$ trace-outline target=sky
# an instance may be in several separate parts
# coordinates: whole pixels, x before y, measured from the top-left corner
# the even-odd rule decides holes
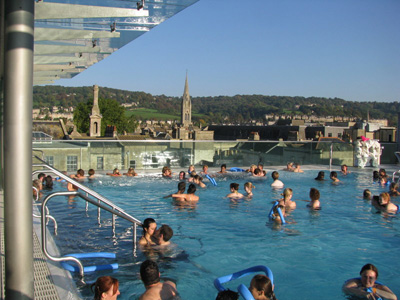
[[[187,71],[190,96],[231,96],[239,94],[257,94],[266,95],[340,98],[350,101],[370,101],[387,102],[400,101],[400,0],[395,0],[201,0],[162,23],[72,79],[55,81],[55,85],[72,86],[90,86],[95,85],[132,91],[142,91],[155,95],[182,96]]]

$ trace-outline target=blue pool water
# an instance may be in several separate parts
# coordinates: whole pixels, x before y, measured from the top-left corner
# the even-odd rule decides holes
[[[282,181],[293,190],[297,208],[287,219],[291,223],[277,228],[266,219],[273,200],[278,199],[282,190],[275,190],[270,187],[272,180],[268,170],[268,177],[259,179],[242,174],[233,174],[217,179],[218,187],[208,183],[208,188],[197,190],[201,200],[196,206],[188,207],[176,206],[173,201],[162,197],[176,191],[177,179],[170,180],[155,176],[128,178],[114,178],[102,176],[87,185],[125,209],[128,213],[141,220],[152,216],[159,225],[168,223],[174,230],[172,241],[178,245],[173,258],[166,258],[155,252],[145,254],[139,250],[136,259],[132,254],[132,234],[130,225],[122,219],[117,219],[117,239],[112,239],[110,214],[103,212],[101,226],[97,226],[96,208],[91,205],[86,213],[83,200],[69,201],[64,197],[56,198],[49,203],[51,214],[55,216],[59,224],[59,234],[55,239],[61,253],[103,251],[116,252],[120,269],[113,272],[103,272],[86,276],[87,281],[95,280],[97,276],[110,274],[120,280],[121,299],[137,299],[145,291],[139,277],[139,264],[149,256],[158,260],[162,276],[176,281],[182,299],[200,300],[215,299],[217,293],[213,285],[214,278],[256,265],[266,265],[273,271],[275,280],[275,291],[278,299],[345,299],[340,289],[345,279],[356,277],[363,264],[372,263],[378,267],[380,274],[379,280],[387,285],[400,297],[399,271],[400,267],[400,215],[387,217],[376,213],[368,202],[362,199],[362,191],[368,187],[375,195],[388,189],[372,182],[372,170],[354,172],[347,176],[338,176],[343,183],[336,187],[328,181],[318,182],[314,180],[319,170],[309,170],[302,174],[280,171]],[[231,182],[238,182],[242,193],[245,181],[252,181],[255,186],[253,199],[235,201],[225,198]],[[310,186],[320,190],[322,211],[312,212],[305,207],[307,203],[299,200],[308,199]],[[235,289],[241,283],[249,284],[251,275],[226,286]],[[87,288],[82,288],[82,294],[88,299],[93,298]],[[400,205],[400,197],[391,200]],[[66,189],[61,183],[55,189]]]

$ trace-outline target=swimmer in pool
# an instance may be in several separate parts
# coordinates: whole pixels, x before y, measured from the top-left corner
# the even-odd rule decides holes
[[[93,169],[89,169],[88,174],[88,176],[89,174],[88,179],[94,179],[95,177],[95,170]]]
[[[274,286],[271,281],[270,278],[265,275],[261,274],[257,274],[252,278],[249,289],[255,300],[276,300],[276,298],[274,292]]]
[[[91,289],[94,294],[94,300],[103,300],[108,299],[112,300],[117,299],[117,298],[120,294],[119,287],[119,280],[110,276],[100,276],[96,281],[96,282],[91,285]]]
[[[157,263],[151,260],[146,260],[141,264],[140,269],[140,276],[143,283],[146,289],[146,291],[140,296],[139,300],[169,300],[178,299],[178,292],[176,288],[176,284],[172,281],[168,281],[160,282],[160,272]]]
[[[188,173],[190,176],[192,172],[195,172],[195,168],[194,165],[190,165],[188,169]]]
[[[229,289],[223,291],[220,291],[218,294],[215,300],[239,300],[239,293],[233,291]]]
[[[143,235],[139,240],[139,245],[145,246],[147,245],[149,246],[154,245],[156,244],[154,240],[155,239],[154,234],[157,228],[157,226],[156,221],[152,218],[148,218],[146,219],[145,219],[142,225],[143,231]]]
[[[196,189],[195,183],[194,185],[193,183],[189,185],[187,192],[187,194],[173,194],[172,197],[173,197],[177,200],[180,201],[197,202],[199,199],[199,197],[195,195]]]
[[[324,171],[320,171],[315,179],[315,180],[320,181],[324,181],[325,179],[324,180],[325,173]]]
[[[209,175],[208,170],[208,165],[204,165],[202,169],[202,172],[199,174],[204,175]]]
[[[321,208],[320,205],[320,194],[319,190],[315,188],[311,188],[309,194],[310,200],[311,200],[309,204],[307,206],[314,210],[318,210]]]
[[[206,186],[203,182],[203,178],[201,176],[197,175],[196,174],[193,178],[193,183],[194,183],[202,188],[205,188]]]
[[[370,190],[369,189],[365,189],[363,192],[363,199],[366,200],[372,200],[372,194]]]
[[[298,173],[302,173],[304,172],[301,168],[299,163],[295,163],[294,166],[293,172]]]
[[[296,202],[292,201],[293,192],[291,188],[285,188],[285,189],[281,195],[284,197],[279,200],[279,201],[281,205],[285,206],[285,210],[293,210],[297,207]]]
[[[165,224],[163,224],[157,231],[154,235],[155,235],[158,247],[159,246],[168,246],[171,244],[170,239],[171,239],[173,235],[173,231],[171,227]]]
[[[389,213],[398,213],[400,208],[399,206],[392,203],[391,202],[391,201],[389,193],[385,192],[380,194],[378,199],[374,198],[372,199],[371,204],[379,211]]]
[[[113,171],[113,173],[107,173],[105,174],[113,177],[118,177],[122,176],[122,175],[118,169],[119,168],[115,168]]]
[[[400,192],[398,190],[398,184],[394,182],[393,181],[390,185],[390,193],[389,191],[390,196],[399,196],[400,194]]]
[[[72,174],[70,177],[76,180],[82,180],[86,177],[84,176],[85,174],[85,173],[83,169],[78,169],[76,174]]]
[[[271,217],[275,224],[282,224],[282,220],[280,215],[278,209],[279,208],[281,212],[283,217],[285,217],[285,207],[280,203],[279,203],[273,207],[273,212],[271,216]]]
[[[218,172],[216,173],[220,174],[224,174],[228,173],[226,170],[227,166],[226,168],[226,164],[222,164],[221,166],[221,170]]]
[[[252,189],[256,187],[250,182],[246,182],[244,185],[244,188],[247,194],[246,196],[247,198],[251,198],[253,196]]]
[[[332,184],[339,184],[340,182],[340,181],[337,177],[337,172],[333,171],[330,173],[330,179],[332,180]]]
[[[376,281],[378,278],[378,269],[374,265],[370,264],[365,264],[362,268],[360,272],[361,278],[356,278],[348,280],[343,285],[342,289],[345,294],[355,296],[361,299],[375,299],[373,300],[382,299],[398,300],[396,296],[387,286],[376,283]]]
[[[246,170],[247,173],[251,173],[254,174],[254,172],[257,167],[256,165],[252,164],[249,169]]]
[[[237,183],[231,183],[230,186],[230,191],[232,192],[225,197],[230,198],[243,198],[244,196],[244,195],[238,192],[239,188],[239,184]]]
[[[259,170],[260,168],[261,174],[260,176],[266,176],[267,172],[263,169],[263,164],[259,163],[257,167]]]
[[[286,169],[283,170],[287,171],[293,172],[294,169],[293,162],[288,162],[287,165]]]
[[[279,173],[277,171],[273,171],[271,175],[273,180],[274,180],[272,184],[271,183],[271,187],[276,188],[282,188],[284,187],[284,183],[283,182],[279,180]]]
[[[379,181],[379,172],[377,171],[373,171],[373,181]]]
[[[41,191],[43,188],[43,187],[42,183],[40,179],[35,179],[34,181],[33,179],[32,186],[33,196],[35,200],[40,198],[43,195]]]
[[[181,195],[185,193],[186,187],[186,183],[183,181],[178,183],[178,190],[175,194],[179,194]],[[171,194],[170,195],[163,197],[166,198],[173,197],[174,194]]]
[[[346,164],[343,164],[341,167],[341,171],[342,175],[346,175],[350,174],[350,171],[348,171],[348,168]]]
[[[139,175],[135,172],[134,168],[130,167],[127,172],[128,173],[123,173],[123,175],[131,177],[133,177]]]
[[[167,166],[164,166],[162,170],[162,177],[165,178],[172,178],[172,173],[171,169]]]
[[[180,171],[179,176],[179,180],[186,180],[186,173],[184,171]]]

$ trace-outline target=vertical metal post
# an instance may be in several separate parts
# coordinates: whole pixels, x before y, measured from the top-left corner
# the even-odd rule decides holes
[[[134,223],[133,227],[132,231],[133,229],[133,256],[136,257],[137,257],[137,252],[136,254],[137,250],[137,225],[138,224]]]
[[[34,299],[33,266],[33,237],[32,214],[32,116],[33,62],[34,26],[34,0],[5,0],[5,38],[4,115],[4,142],[2,146],[4,150],[4,171],[7,175],[4,179],[5,225],[6,299]]]

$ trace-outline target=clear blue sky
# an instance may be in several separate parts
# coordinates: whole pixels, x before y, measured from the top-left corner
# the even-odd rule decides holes
[[[201,0],[166,21],[72,79],[55,81],[57,85],[74,86],[86,86],[96,84],[103,86],[133,91],[143,91],[155,95],[182,96],[186,71],[188,70],[190,96],[211,96],[245,94],[261,94],[265,95],[335,97],[353,101],[400,101],[400,0]]]

